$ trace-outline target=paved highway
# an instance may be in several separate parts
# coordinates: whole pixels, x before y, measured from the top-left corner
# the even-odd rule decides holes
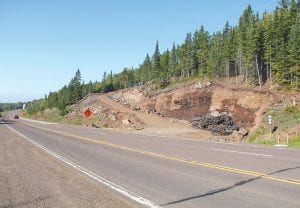
[[[99,129],[49,123],[41,123],[24,120],[14,122],[6,122],[5,126],[15,133],[42,149],[56,159],[62,161],[101,185],[106,186],[112,191],[138,207],[252,207],[300,207],[300,151],[296,149],[239,144],[230,144],[209,142],[179,138],[170,138],[154,136],[149,136],[104,129]]]

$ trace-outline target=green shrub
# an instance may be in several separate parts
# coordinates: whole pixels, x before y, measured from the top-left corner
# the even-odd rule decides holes
[[[299,147],[300,149],[300,136],[295,136],[291,138],[290,137],[289,144],[287,144],[291,147]]]
[[[285,112],[290,113],[296,113],[300,111],[298,107],[296,106],[290,105],[286,107]]]

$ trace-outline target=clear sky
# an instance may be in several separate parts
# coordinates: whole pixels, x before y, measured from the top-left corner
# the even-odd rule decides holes
[[[0,102],[7,102],[26,101],[43,97],[51,91],[56,91],[69,82],[79,67],[81,71],[84,82],[101,80],[104,71],[120,72],[125,67],[137,67],[143,60],[147,53],[152,54],[158,39],[161,52],[171,47],[173,42],[177,44],[182,43],[187,32],[193,32],[202,25],[211,33],[222,30],[227,19],[231,25],[236,25],[243,10],[249,3],[253,9],[261,14],[266,10],[271,12],[277,4],[277,0],[96,0],[0,0]]]

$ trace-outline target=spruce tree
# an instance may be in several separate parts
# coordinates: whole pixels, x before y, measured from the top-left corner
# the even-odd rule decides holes
[[[300,16],[292,27],[289,35],[288,48],[288,56],[289,70],[290,76],[291,78],[290,83],[292,86],[300,89],[300,42]]]
[[[71,80],[69,84],[68,88],[70,92],[70,103],[72,104],[77,102],[78,101],[82,98],[82,92],[81,77],[81,73],[79,67],[78,69],[75,74],[75,75]]]
[[[170,66],[170,73],[172,77],[176,76],[176,70],[178,63],[178,61],[177,52],[176,47],[174,42],[172,48],[170,55],[170,62],[169,60]]]
[[[195,50],[195,55],[197,60],[198,66],[198,72],[201,76],[205,76],[207,73],[207,59],[209,43],[209,36],[207,31],[205,31],[203,24],[200,29],[200,30],[195,32],[193,38]]]
[[[153,62],[152,60],[153,66],[153,78],[155,78],[155,79],[159,77],[161,64],[160,61],[160,56],[159,45],[158,41],[156,42],[155,51],[153,55]]]

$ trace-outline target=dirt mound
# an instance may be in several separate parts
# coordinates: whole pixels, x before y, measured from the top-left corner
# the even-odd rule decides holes
[[[111,101],[107,99],[105,94],[90,94],[76,104],[71,106],[69,110],[71,110],[67,116],[69,119],[82,118],[82,125],[90,125],[94,127],[99,127],[120,128],[141,129],[144,125],[134,113],[129,112],[125,110],[125,111],[114,105],[110,103]],[[84,118],[84,112],[89,108],[92,113],[92,118]]]

